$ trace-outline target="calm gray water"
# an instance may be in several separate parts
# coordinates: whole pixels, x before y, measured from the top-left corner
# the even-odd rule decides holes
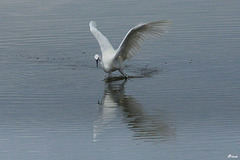
[[[240,17],[240,1],[229,0],[169,1],[120,1],[36,0],[21,1],[15,0],[1,0],[0,5],[0,153],[0,159],[28,160],[67,159],[86,159],[90,160],[101,159],[130,159],[134,160],[147,159],[189,160],[196,159],[212,160],[229,159],[229,155],[240,157]],[[95,20],[99,28],[110,40],[116,48],[128,30],[140,22],[148,22],[167,18],[174,21],[168,34],[160,38],[148,41],[144,44],[140,53],[131,60],[126,62],[126,73],[133,76],[140,76],[144,78],[133,78],[128,80],[104,81],[106,74],[100,69],[96,69],[93,55],[100,52],[97,42],[90,32],[88,24],[90,20]]]

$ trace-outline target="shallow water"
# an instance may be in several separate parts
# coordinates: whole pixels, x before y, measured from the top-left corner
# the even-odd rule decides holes
[[[240,130],[240,56],[239,52],[240,36],[240,2],[236,1],[176,1],[148,1],[144,2],[130,1],[99,1],[55,0],[41,1],[31,0],[27,1],[3,0],[0,4],[0,76],[0,159],[125,159],[228,159],[228,155],[240,156],[239,148]],[[118,46],[128,29],[140,22],[148,22],[161,19],[170,19],[174,22],[168,34],[158,39],[146,41],[138,55],[126,63],[125,71],[132,77],[125,81],[118,72],[114,73],[115,78],[107,78],[101,68],[96,69],[93,55],[100,52],[97,42],[89,31],[88,24],[90,20],[95,20],[99,28],[110,40],[114,47]]]

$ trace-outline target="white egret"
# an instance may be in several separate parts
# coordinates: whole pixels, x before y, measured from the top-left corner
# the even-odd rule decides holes
[[[126,78],[129,77],[123,71],[123,61],[124,61],[131,58],[139,51],[142,44],[144,40],[155,37],[160,36],[166,33],[167,31],[168,26],[169,22],[168,20],[160,20],[162,21],[158,21],[149,23],[141,23],[130,29],[119,46],[117,50],[114,50],[114,49],[108,39],[97,29],[97,24],[93,21],[89,22],[90,30],[97,40],[99,44],[102,53],[102,57],[101,57],[97,54],[93,57],[96,61],[98,68],[98,61],[100,61],[102,67],[105,72],[109,73],[113,72],[117,70]]]

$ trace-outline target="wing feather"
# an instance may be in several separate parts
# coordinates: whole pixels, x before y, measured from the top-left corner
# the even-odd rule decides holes
[[[102,53],[106,53],[106,50],[114,50],[111,44],[107,38],[97,29],[96,23],[95,21],[91,21],[89,24],[90,28],[90,30],[94,36],[97,40],[98,42]]]
[[[120,58],[124,61],[125,59],[129,59],[133,57],[140,49],[143,42],[148,39],[153,38],[164,35],[169,27],[169,22],[171,21],[165,20],[161,20],[163,21],[159,21],[148,23],[141,23],[130,29],[124,38],[116,52],[115,59]]]

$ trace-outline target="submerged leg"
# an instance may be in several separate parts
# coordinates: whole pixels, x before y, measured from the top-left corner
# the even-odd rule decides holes
[[[122,69],[117,70],[125,77],[126,80],[129,76],[125,73],[124,73]]]

